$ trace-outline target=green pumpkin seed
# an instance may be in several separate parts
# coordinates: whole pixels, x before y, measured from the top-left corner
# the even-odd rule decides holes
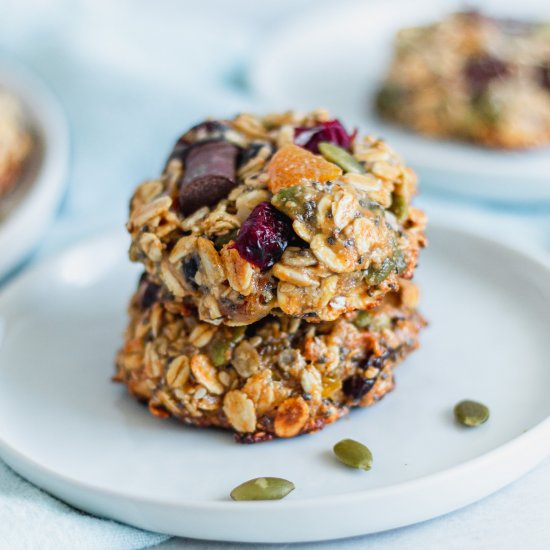
[[[218,368],[222,367],[228,364],[230,359],[229,354],[229,341],[222,339],[215,339],[209,347],[208,354],[211,360],[213,365]]]
[[[370,312],[366,311],[360,311],[357,315],[357,316],[353,322],[356,327],[361,328],[365,328],[369,326],[373,321],[373,316]]]
[[[281,189],[272,197],[271,202],[276,208],[288,216],[293,220],[304,218],[307,211],[306,204],[312,201],[319,202],[322,194],[314,189],[300,185],[296,185]]]
[[[344,439],[336,444],[333,449],[336,456],[342,463],[354,468],[363,469],[367,471],[371,469],[373,459],[371,451],[364,445],[352,439]]]
[[[227,233],[219,236],[215,239],[214,243],[216,250],[220,250],[227,244],[231,241],[236,239],[239,231],[238,229],[233,229]]]
[[[392,199],[392,203],[390,207],[390,210],[396,217],[400,222],[404,221],[408,215],[408,205],[406,200],[404,196],[399,194],[394,193]]]
[[[342,148],[327,142],[321,142],[318,146],[320,152],[325,159],[341,167],[346,172],[361,174],[365,174],[365,169],[352,155]]]
[[[245,482],[233,489],[230,494],[231,498],[236,501],[272,500],[278,500],[287,496],[295,487],[293,483],[285,479],[273,477],[260,477]]]
[[[393,258],[387,257],[383,262],[381,266],[377,268],[371,265],[365,272],[365,279],[369,285],[378,285],[382,283],[392,272],[395,268],[395,263]]]
[[[454,407],[454,414],[457,421],[466,426],[471,427],[476,427],[486,422],[489,418],[490,413],[488,407],[478,402],[470,400],[463,400]]]
[[[210,342],[207,349],[207,353],[214,366],[219,368],[225,366],[229,363],[231,356],[230,352],[232,347],[243,338],[246,328],[245,326],[240,326],[229,329],[231,328],[226,327],[225,334],[217,334],[215,338]]]

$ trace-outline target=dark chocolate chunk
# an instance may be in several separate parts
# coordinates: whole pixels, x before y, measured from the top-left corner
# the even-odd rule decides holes
[[[200,123],[193,127],[179,138],[174,147],[168,159],[167,164],[173,159],[178,159],[185,163],[186,156],[195,144],[211,141],[221,141],[225,139],[226,132],[230,129],[228,125],[222,122],[213,120],[215,121],[205,121]]]
[[[356,402],[360,401],[372,388],[377,378],[365,378],[360,375],[353,375],[343,381],[343,388],[344,394]]]
[[[145,278],[141,283],[140,296],[140,308],[143,310],[147,309],[153,305],[159,298],[160,286],[152,282]]]
[[[236,160],[239,149],[234,145],[224,141],[212,141],[193,146],[187,153],[184,176],[179,193],[179,204],[182,214],[189,215],[202,206],[210,206],[227,196],[236,184]]]

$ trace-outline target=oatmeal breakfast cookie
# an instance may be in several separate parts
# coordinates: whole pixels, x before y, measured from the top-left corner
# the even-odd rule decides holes
[[[346,312],[376,307],[387,293],[398,289],[398,280],[412,278],[419,250],[424,244],[425,215],[410,204],[416,188],[416,177],[384,142],[369,136],[360,138],[321,110],[304,116],[291,112],[260,117],[242,114],[231,120],[212,120],[197,125],[179,138],[160,177],[139,185],[131,201],[128,227],[132,240],[129,258],[142,263],[153,281],[169,290],[174,300],[194,304],[200,320],[217,325],[241,326],[251,324],[272,313],[318,321],[334,320]]]
[[[440,137],[454,137],[497,148],[512,149],[539,146],[550,142],[550,23],[538,23],[488,17],[476,12],[456,13],[440,22],[426,26],[400,30],[395,40],[394,57],[383,85],[377,97],[377,109],[383,117],[419,132]]]
[[[12,96],[0,88],[0,199],[14,187],[21,173],[32,147],[32,139],[26,124],[20,103]]]
[[[145,403],[154,415],[162,417],[174,416],[186,423],[202,427],[213,426],[234,430],[237,441],[249,443],[280,437],[286,438],[321,429],[349,412],[349,408],[370,406],[394,388],[393,368],[418,346],[418,333],[425,323],[417,310],[418,288],[408,281],[401,281],[400,290],[386,295],[382,304],[369,311],[347,313],[336,321],[313,323],[297,318],[270,315],[247,327],[216,326],[199,320],[193,307],[175,301],[145,274],[130,304],[130,319],[123,348],[118,354],[115,380],[126,384],[130,393]]]

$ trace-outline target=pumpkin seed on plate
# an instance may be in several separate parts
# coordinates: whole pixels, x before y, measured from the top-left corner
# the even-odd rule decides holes
[[[373,459],[371,451],[364,445],[352,439],[344,439],[336,444],[333,449],[334,453],[339,460],[346,465],[354,468],[363,469],[367,471],[371,469]]]
[[[457,421],[466,426],[473,427],[483,424],[488,420],[490,414],[488,407],[478,402],[470,400],[463,400],[454,407],[454,414]]]
[[[295,487],[293,483],[285,479],[273,477],[260,477],[245,482],[233,489],[230,494],[231,498],[236,501],[274,500],[278,500],[287,496]]]
[[[327,142],[321,142],[318,146],[319,151],[325,159],[338,165],[346,172],[361,174],[365,174],[365,169],[352,155],[342,148]]]

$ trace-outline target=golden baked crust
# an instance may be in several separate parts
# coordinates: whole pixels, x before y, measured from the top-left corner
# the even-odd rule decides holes
[[[248,327],[216,326],[199,321],[193,308],[163,297],[158,287],[145,276],[130,304],[130,320],[123,347],[117,357],[116,381],[126,384],[130,393],[146,404],[152,414],[161,417],[173,417],[199,427],[213,426],[234,430],[237,441],[250,443],[280,437],[286,438],[321,429],[349,412],[349,408],[370,406],[394,388],[393,368],[418,346],[418,333],[426,323],[417,311],[418,289],[409,281],[401,281],[401,291],[387,295],[380,307],[368,312],[352,312],[332,322],[309,323],[297,318],[270,316]]]

